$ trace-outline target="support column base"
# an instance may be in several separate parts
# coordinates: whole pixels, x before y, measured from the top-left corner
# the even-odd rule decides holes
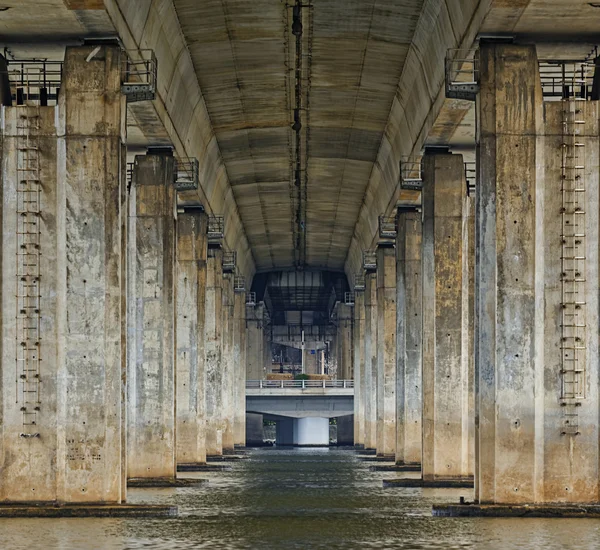
[[[400,472],[421,472],[421,464],[405,464],[401,465],[395,464],[393,465],[374,465],[369,467],[369,470],[374,471]]]
[[[366,455],[357,455],[357,458],[364,461],[381,462],[395,463],[394,462],[395,458],[393,456],[389,457],[382,456]]]
[[[481,505],[475,504],[450,504],[446,505],[433,505],[431,515],[441,517],[524,517],[547,518],[600,518],[600,505],[594,504],[589,505],[561,504],[504,505],[500,504]]]
[[[364,445],[363,446],[359,448],[355,446],[355,450],[360,453],[364,455],[376,455],[376,450],[374,449],[365,448]]]
[[[211,472],[218,471],[231,470],[231,465],[219,464],[195,463],[182,463],[177,465],[177,472]]]
[[[208,480],[204,479],[184,478],[131,478],[127,480],[127,486],[130,488],[166,488],[189,487],[199,486],[208,483]]]
[[[178,507],[170,505],[122,504],[69,504],[62,505],[40,504],[0,504],[0,517],[9,518],[30,518],[39,517],[52,518],[75,517],[140,517],[169,518],[178,516]]]
[[[386,488],[394,487],[417,488],[467,488],[474,489],[474,478],[468,478],[439,479],[429,480],[419,479],[401,478],[403,479],[383,480],[383,487]]]
[[[207,456],[207,462],[226,462],[231,461],[246,460],[250,457],[246,456],[236,455],[215,455],[213,456]]]

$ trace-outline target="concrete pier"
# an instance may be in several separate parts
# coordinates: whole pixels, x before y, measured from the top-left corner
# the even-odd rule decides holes
[[[398,228],[396,248],[397,260],[397,321],[396,426],[396,452],[395,459],[397,464],[420,464],[422,451],[422,276],[421,271],[422,217],[421,212],[402,210],[398,210]]]
[[[466,191],[463,159],[461,155],[445,154],[426,154],[423,159],[423,221],[422,246],[423,308],[423,444],[422,474],[425,481],[463,478],[470,475],[469,466],[468,397],[463,355],[468,352],[463,347],[463,222],[463,197]]]
[[[476,214],[477,229],[476,306],[476,502],[495,505],[598,502],[598,191],[598,102],[573,99],[543,104],[535,47],[487,43],[481,45],[481,87],[479,97],[479,171]]]
[[[247,369],[246,373],[247,379],[254,380],[264,379],[266,375],[264,359],[265,359],[264,344],[265,340],[263,319],[264,315],[264,304],[260,303],[253,306],[249,304],[246,308],[247,344],[246,348],[247,358]]]
[[[365,403],[364,399],[365,387],[364,367],[365,359],[365,325],[364,290],[357,290],[355,287],[355,303],[353,311],[354,317],[353,347],[354,349],[354,380],[355,384],[354,391],[354,441],[355,445],[364,446],[365,442]]]
[[[234,378],[234,399],[233,403],[234,415],[234,445],[239,446],[245,446],[246,442],[246,410],[245,406],[246,394],[246,390],[245,386],[246,380],[247,357],[246,338],[247,333],[246,326],[246,292],[240,289],[235,289],[233,323],[233,356]]]
[[[234,333],[235,329],[234,312],[234,299],[233,274],[227,273],[223,275],[223,289],[222,293],[223,305],[222,330],[221,334],[223,339],[222,348],[222,361],[221,365],[222,373],[222,407],[221,412],[223,425],[222,446],[223,452],[232,452],[234,448],[234,395],[235,377],[234,372],[235,368],[234,361]]]
[[[377,335],[377,280],[376,273],[367,273],[365,277],[366,288],[364,293],[365,313],[365,344],[364,378],[365,426],[365,436],[364,447],[370,449],[376,449],[377,445]]]
[[[128,311],[129,336],[128,344],[128,478],[174,478],[176,473],[175,451],[175,217],[174,158],[166,154],[137,155],[135,159],[131,197],[132,204],[130,217]]]
[[[336,354],[337,358],[337,378],[344,380],[353,379],[354,375],[353,370],[352,340],[353,322],[353,310],[352,306],[339,302],[336,304],[337,312]]]
[[[120,91],[121,50],[103,45],[92,60],[86,60],[93,47],[67,47],[58,107],[24,106],[2,107],[2,179],[1,228],[3,245],[0,253],[1,293],[2,362],[0,388],[0,498],[2,502],[118,504],[125,501],[124,420],[122,413],[122,309],[121,304],[122,248],[122,188],[125,184],[121,152],[125,134],[125,103]]]
[[[223,282],[222,261],[223,251],[219,248],[208,248],[205,317],[205,358],[206,380],[206,449],[207,455],[221,455],[223,450],[223,367],[222,363],[223,343]]]
[[[377,392],[377,422],[376,447],[378,456],[395,457],[396,447],[396,300],[396,254],[394,246],[379,246],[377,252]]]
[[[177,442],[176,459],[177,463],[202,464],[206,462],[205,430],[206,426],[205,413],[205,375],[204,338],[207,244],[207,215],[198,209],[191,209],[178,215],[177,226],[177,297],[176,301],[177,323],[177,345],[176,366],[177,388],[176,398],[177,408]]]

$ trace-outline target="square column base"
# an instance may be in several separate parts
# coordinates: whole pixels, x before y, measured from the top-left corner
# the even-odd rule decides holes
[[[23,504],[0,504],[0,517],[7,518],[26,518],[43,517],[47,518],[86,517],[138,517],[169,518],[178,516],[178,507],[169,505],[123,504],[83,504],[77,505],[71,504],[67,505]]]
[[[512,505],[492,504],[488,505],[468,504],[433,505],[432,509],[432,515],[439,517],[524,517],[547,518],[600,518],[600,505],[594,504],[587,505],[583,504],[579,505],[545,504],[523,505]]]
[[[426,480],[422,479],[400,478],[402,479],[388,480],[383,480],[383,487],[386,488],[396,487],[415,488],[467,488],[474,489],[474,482],[473,478],[462,478],[442,479]]]
[[[186,478],[131,478],[127,480],[127,486],[130,488],[167,488],[188,487],[192,487],[202,485],[208,483],[208,480],[204,479]]]

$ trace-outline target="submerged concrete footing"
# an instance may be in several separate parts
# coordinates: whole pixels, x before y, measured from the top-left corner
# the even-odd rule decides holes
[[[124,504],[96,504],[87,504],[51,505],[21,504],[0,504],[0,517],[7,518],[27,518],[42,517],[46,518],[85,517],[149,517],[158,518],[177,517],[179,507],[170,505]]]
[[[441,479],[430,480],[403,478],[405,479],[383,480],[383,487],[394,487],[417,488],[474,488],[474,482],[473,478],[463,478]]]
[[[395,464],[393,465],[373,465],[368,468],[372,471],[377,471],[400,472],[421,472],[421,465],[419,464],[401,465]]]
[[[554,504],[526,505],[503,505],[493,504],[487,505],[469,504],[447,505],[434,505],[432,508],[432,515],[440,517],[517,517],[540,518],[600,518],[600,505],[576,505]]]
[[[210,472],[230,470],[232,465],[218,464],[194,463],[188,463],[184,464],[177,464],[177,472]]]
[[[181,478],[130,478],[127,482],[128,487],[133,488],[157,488],[186,487],[202,485],[208,483],[207,479]]]

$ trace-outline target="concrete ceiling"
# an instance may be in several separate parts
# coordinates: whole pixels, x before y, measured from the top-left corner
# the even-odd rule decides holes
[[[314,0],[303,12],[303,103],[307,110],[302,112],[303,164],[308,171],[302,176],[306,186],[306,262],[309,267],[342,270],[367,184],[378,152],[390,109],[420,12],[422,0],[383,1],[379,0]],[[297,202],[292,169],[295,147],[295,134],[291,129],[293,109],[295,38],[291,33],[292,10],[285,2],[270,0],[260,0],[250,3],[238,0],[173,0],[185,36],[238,207],[259,270],[293,267],[295,261],[294,230]]]

